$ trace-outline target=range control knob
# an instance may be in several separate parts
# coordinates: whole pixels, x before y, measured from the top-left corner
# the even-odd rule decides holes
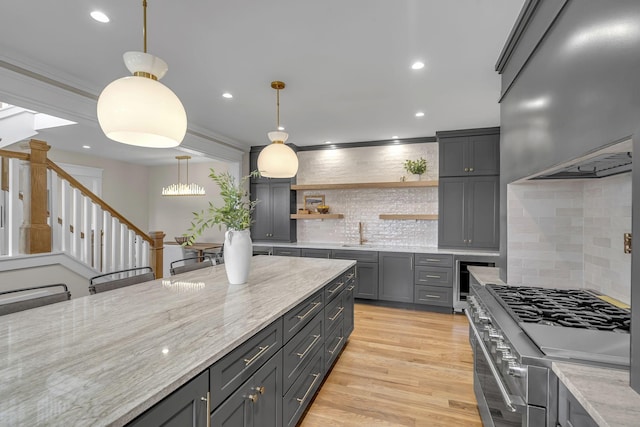
[[[504,338],[501,332],[494,328],[490,328],[489,331],[489,338],[492,340],[496,341],[500,341]]]

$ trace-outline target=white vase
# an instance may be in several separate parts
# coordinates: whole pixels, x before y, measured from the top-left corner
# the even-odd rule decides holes
[[[252,256],[252,243],[250,235],[250,230],[229,230],[225,232],[224,250],[223,254],[226,273],[230,284],[243,284],[247,282],[249,274]]]

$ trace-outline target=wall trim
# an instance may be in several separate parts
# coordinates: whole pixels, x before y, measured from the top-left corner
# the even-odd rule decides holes
[[[51,252],[53,253],[26,255],[21,255],[9,257],[4,257],[0,258],[0,273],[8,271],[25,269],[55,265],[61,265],[79,275],[88,279],[100,273],[99,272],[77,261],[64,252]]]
[[[482,128],[468,129],[448,131],[442,131],[436,132],[437,141],[444,138],[453,138],[484,135],[489,135],[500,134],[500,127],[489,127],[487,128]]]
[[[501,74],[511,58],[526,29],[531,21],[534,13],[542,0],[527,0],[525,4],[521,10],[500,54],[496,63],[495,70],[500,74]]]
[[[434,136],[427,136],[423,137],[398,139],[394,139],[370,141],[354,142],[344,143],[326,144],[306,146],[297,146],[293,144],[288,144],[295,152],[308,151],[327,150],[353,148],[373,147],[377,146],[396,145],[410,144],[427,143],[432,143],[437,142],[437,138]],[[250,152],[260,152],[266,145],[261,146],[252,146]]]

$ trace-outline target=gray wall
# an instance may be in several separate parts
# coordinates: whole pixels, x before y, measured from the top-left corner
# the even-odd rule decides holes
[[[584,154],[602,146],[633,136],[640,124],[640,2],[636,0],[569,0],[555,18],[547,5],[556,0],[529,1],[524,7],[535,7],[524,35],[530,27],[533,35],[542,38],[527,61],[517,61],[523,65],[519,72],[509,69],[508,63],[502,71],[516,78],[501,99],[501,194],[506,194],[507,183]],[[507,236],[506,225],[507,200],[505,196],[501,200],[501,277],[506,277]],[[632,334],[632,359],[640,359],[640,332]],[[632,283],[637,282],[640,254],[635,253],[633,259]],[[632,286],[632,306],[640,307],[640,290]],[[640,366],[635,366],[633,376],[636,390],[640,390]],[[640,331],[640,310],[635,310],[633,318],[634,331]],[[634,193],[640,192],[637,166],[634,170]],[[640,217],[634,205],[633,228],[640,227]],[[523,36],[523,44],[531,45],[531,41]],[[640,149],[636,136],[633,147]]]

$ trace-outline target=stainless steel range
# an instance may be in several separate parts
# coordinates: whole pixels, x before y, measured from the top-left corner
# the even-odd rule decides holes
[[[474,388],[484,426],[555,426],[557,414],[557,379],[550,369],[552,360],[568,361],[628,369],[630,342],[629,336],[630,312],[610,304],[589,291],[548,289],[531,287],[514,287],[488,284],[484,286],[472,282],[467,313],[470,323],[470,340],[474,354]]]

